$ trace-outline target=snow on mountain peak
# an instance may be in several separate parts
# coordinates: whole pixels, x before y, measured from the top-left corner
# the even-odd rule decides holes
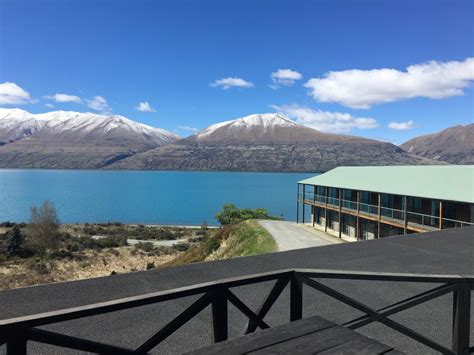
[[[24,138],[42,130],[48,130],[55,134],[67,132],[79,134],[87,134],[93,131],[103,135],[117,129],[124,133],[129,132],[146,136],[156,141],[171,142],[181,138],[175,134],[162,129],[149,126],[129,119],[123,116],[115,115],[110,116],[87,112],[85,113],[70,111],[54,111],[38,114],[33,114],[27,111],[19,109],[8,109],[0,108],[0,141],[12,141]]]
[[[279,114],[273,113],[266,113],[264,114],[254,114],[250,115],[240,118],[232,120],[222,122],[212,125],[197,133],[195,136],[197,139],[201,139],[210,135],[220,128],[226,126],[229,130],[240,129],[250,130],[257,127],[262,127],[265,129],[278,126],[281,127],[288,127],[297,126],[299,124]]]

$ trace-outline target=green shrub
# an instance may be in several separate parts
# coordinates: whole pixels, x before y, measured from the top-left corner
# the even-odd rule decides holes
[[[152,250],[153,250],[154,246],[153,243],[149,242],[140,242],[136,244],[135,243],[135,248],[141,250],[148,252]]]
[[[226,225],[235,224],[245,220],[254,219],[267,219],[278,220],[282,218],[269,215],[267,210],[262,208],[253,209],[247,208],[239,208],[232,204],[225,204],[222,210],[217,213],[215,217],[221,225]]]
[[[22,256],[25,254],[24,245],[24,237],[18,225],[15,225],[7,234],[8,241],[7,242],[6,248],[8,255],[13,256]]]
[[[189,249],[190,245],[187,243],[177,243],[176,245],[175,243],[173,247],[177,250],[182,252],[183,251],[187,251]]]

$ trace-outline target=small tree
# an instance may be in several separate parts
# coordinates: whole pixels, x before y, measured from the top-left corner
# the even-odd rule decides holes
[[[24,251],[23,246],[24,241],[24,237],[18,225],[15,225],[12,230],[9,231],[7,235],[8,236],[7,247],[7,253],[11,256],[19,256],[23,255]]]
[[[29,223],[26,229],[26,240],[29,247],[34,251],[40,254],[44,254],[48,250],[54,250],[58,249],[60,239],[59,230],[60,222],[53,204],[46,200],[41,207],[33,206],[30,210],[30,218]]]
[[[222,209],[222,210],[217,213],[215,217],[219,222],[222,225],[226,225],[234,223],[239,219],[240,215],[239,209],[233,204],[225,204]]]

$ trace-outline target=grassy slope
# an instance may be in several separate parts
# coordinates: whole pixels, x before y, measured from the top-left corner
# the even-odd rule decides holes
[[[217,260],[268,253],[277,251],[277,245],[269,233],[255,220],[248,220],[235,225],[226,226],[219,230],[214,232],[205,242],[198,246],[193,247],[165,265],[163,266],[170,266],[181,265],[209,260]]]

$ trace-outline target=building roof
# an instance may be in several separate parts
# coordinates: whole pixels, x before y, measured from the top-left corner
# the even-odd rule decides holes
[[[446,165],[442,166],[396,166],[362,167],[339,167],[323,174],[299,181],[299,183],[313,185],[384,193],[462,202],[474,203],[474,165]]]

